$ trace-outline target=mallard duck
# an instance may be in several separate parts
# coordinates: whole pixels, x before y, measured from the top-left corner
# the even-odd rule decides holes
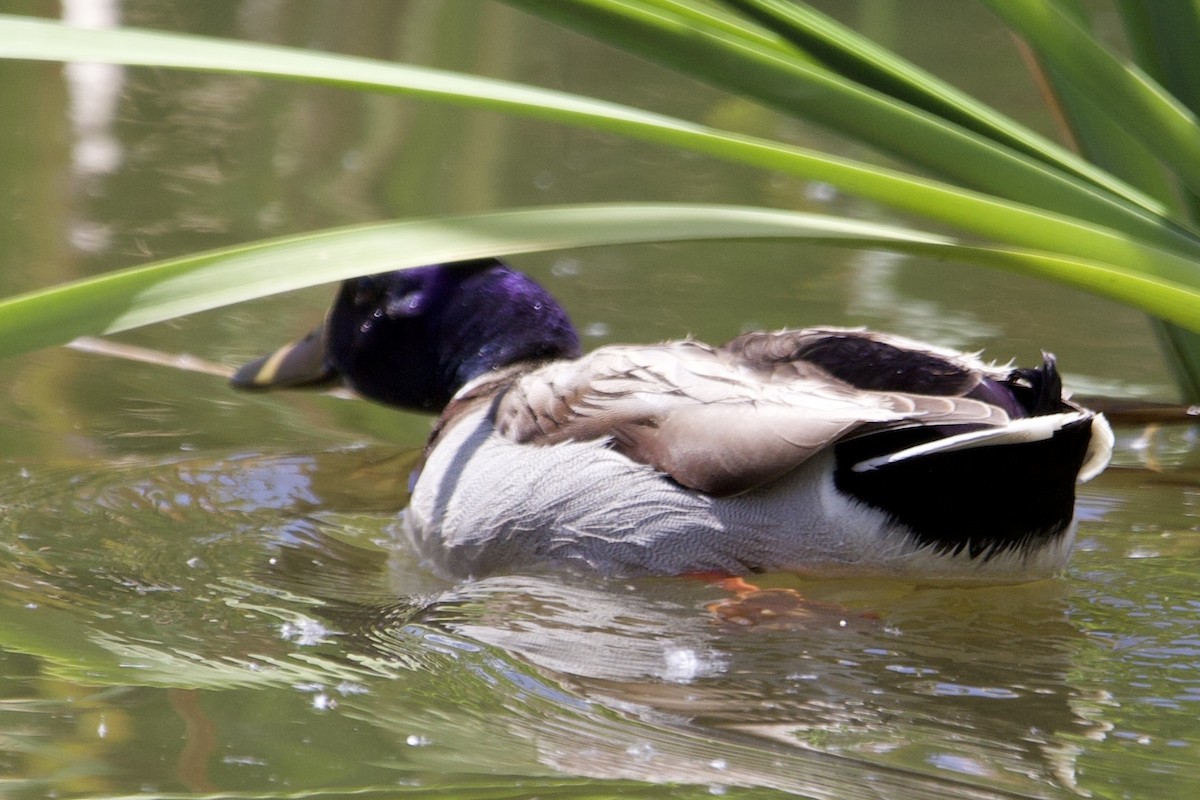
[[[1109,461],[1113,437],[1105,418],[1065,399],[1053,356],[1032,369],[990,365],[974,356],[890,335],[853,329],[817,328],[747,333],[717,348],[691,339],[652,345],[608,345],[582,356],[579,337],[562,307],[537,282],[496,259],[410,269],[346,281],[318,333],[242,368],[232,381],[241,388],[285,387],[338,376],[361,396],[397,407],[439,413],[403,521],[414,542],[436,569],[457,577],[562,564],[610,574],[743,574],[777,570],[816,575],[888,576],[917,581],[1012,582],[1048,577],[1064,567],[1075,536],[1075,484],[1098,475]]]

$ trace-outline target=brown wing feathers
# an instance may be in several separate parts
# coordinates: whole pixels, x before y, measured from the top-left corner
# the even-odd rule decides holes
[[[815,453],[863,427],[966,422],[996,425],[1009,420],[1001,408],[962,396],[980,382],[981,372],[959,355],[957,360],[926,351],[911,351],[866,334],[843,331],[786,331],[775,334],[748,334],[717,350],[692,341],[651,347],[605,347],[578,361],[554,364],[518,379],[496,405],[496,427],[501,434],[528,445],[609,438],[615,450],[664,472],[683,485],[719,496],[744,492],[782,476]]]

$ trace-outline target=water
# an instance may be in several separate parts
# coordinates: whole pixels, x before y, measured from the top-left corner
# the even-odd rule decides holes
[[[761,594],[753,606],[712,585],[682,579],[603,580],[530,573],[453,586],[427,573],[398,539],[394,521],[429,420],[323,395],[236,395],[214,376],[60,349],[8,361],[0,405],[0,792],[9,797],[250,796],[666,797],[1155,797],[1188,796],[1200,758],[1200,452],[1197,427],[1120,428],[1115,466],[1081,491],[1081,541],[1065,577],[1020,587],[966,590],[768,576]],[[26,124],[6,126],[0,184],[12,212],[0,222],[0,289],[7,293],[178,253],[344,222],[499,206],[614,199],[718,200],[883,215],[823,188],[593,135],[403,101],[252,80],[138,70],[65,73],[54,65],[0,64],[1,103]],[[1166,398],[1171,388],[1143,319],[1100,300],[978,269],[794,245],[736,243],[614,248],[526,257],[517,261],[564,300],[590,345],[683,336],[720,340],[749,328],[804,324],[864,324],[1025,362],[1052,348],[1077,389]],[[806,142],[829,139],[754,106],[689,83],[489,2],[467,20],[440,2],[124,3],[112,7],[133,24],[305,45],[444,66],[575,90]],[[967,4],[926,2],[928,13],[886,16],[891,3],[830,4],[923,62],[1042,127],[1008,40]],[[320,317],[329,291],[315,290],[130,333],[123,341],[234,365],[303,331]]]

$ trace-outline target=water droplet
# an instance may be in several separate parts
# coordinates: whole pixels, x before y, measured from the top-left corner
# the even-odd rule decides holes
[[[626,750],[626,754],[642,762],[650,762],[656,755],[656,749],[649,743],[645,742],[641,742],[629,746]]]
[[[601,322],[593,322],[584,327],[584,332],[585,336],[595,338],[600,338],[608,336],[611,332],[611,328],[607,323]]]
[[[309,618],[300,617],[293,621],[283,623],[280,627],[280,637],[301,646],[311,646],[319,644],[327,640],[332,632],[319,622]]]
[[[666,668],[663,675],[664,679],[676,683],[688,683],[694,680],[701,670],[702,660],[694,650],[687,648],[677,648],[666,651],[664,655],[666,663]]]
[[[551,266],[551,274],[557,277],[564,278],[577,276],[581,270],[581,263],[578,259],[570,258],[560,258]]]

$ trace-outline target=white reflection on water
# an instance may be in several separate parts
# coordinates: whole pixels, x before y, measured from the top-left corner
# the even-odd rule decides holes
[[[123,147],[113,129],[125,77],[125,68],[119,65],[87,62],[67,62],[63,68],[67,92],[67,116],[70,121],[73,139],[71,145],[71,174],[84,194],[96,193],[95,179],[115,173],[122,165]],[[120,23],[120,0],[62,0],[62,19],[68,25],[91,29],[115,28]],[[76,217],[69,220],[67,236],[72,246],[83,253],[103,253],[111,247],[112,232],[109,227],[93,220]]]
[[[85,177],[112,173],[120,167],[122,159],[122,146],[112,131],[126,71],[121,65],[69,61],[64,67],[68,96],[68,113],[75,139],[72,148],[72,165],[77,176]],[[121,16],[121,0],[62,0],[62,20],[68,25],[90,29],[105,29],[118,27]]]

